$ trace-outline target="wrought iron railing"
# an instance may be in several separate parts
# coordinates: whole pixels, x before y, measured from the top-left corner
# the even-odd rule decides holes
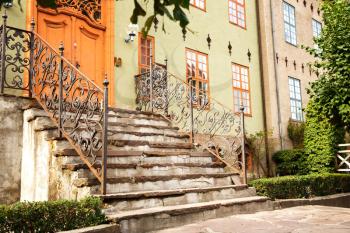
[[[244,107],[237,113],[214,99],[209,97],[205,90],[199,90],[194,83],[192,79],[188,79],[188,83],[172,74],[165,68],[156,64],[152,64],[149,72],[135,76],[136,90],[136,102],[139,110],[150,111],[159,113],[170,120],[183,131],[190,133],[192,140],[199,149],[206,149],[227,165],[230,169],[241,173],[245,184],[247,179],[246,168],[245,155],[244,113]]]
[[[108,82],[105,78],[104,85],[104,90],[99,87],[81,72],[64,57],[64,48],[62,43],[58,53],[34,31],[34,22],[32,22],[32,31],[27,31],[7,26],[7,16],[4,15],[1,30],[1,52],[0,50],[1,61],[0,94],[7,93],[25,95],[35,98],[48,115],[53,121],[57,125],[60,137],[64,136],[76,150],[82,160],[101,183],[101,190],[104,195],[106,192],[107,154],[108,97]]]
[[[342,149],[340,150],[339,150],[336,156],[337,158],[337,171],[340,172],[349,172],[350,174],[350,144],[341,144],[337,146]]]

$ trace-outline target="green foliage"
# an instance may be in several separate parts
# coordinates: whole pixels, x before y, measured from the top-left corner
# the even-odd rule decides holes
[[[106,218],[101,211],[101,207],[102,203],[100,199],[89,197],[78,202],[76,201],[69,201],[65,200],[44,202],[21,202],[8,206],[0,206],[0,232],[48,232],[54,232],[98,225],[106,222]]]
[[[271,178],[265,178],[252,181],[248,184],[256,188],[258,195],[266,196],[272,199],[281,199],[304,198],[309,198],[315,196],[321,196],[334,194],[344,192],[350,192],[350,174],[311,174],[313,175],[297,176],[287,176]]]
[[[288,123],[287,132],[288,130],[288,135],[290,139],[292,142],[294,148],[302,148],[304,147],[303,142],[304,144],[304,137],[305,123],[303,122],[295,122],[290,120]]]
[[[277,174],[282,175],[280,176],[291,175],[301,175],[308,174],[307,156],[306,155],[303,149],[295,149],[291,150],[285,150],[279,151],[274,154],[272,158],[276,164],[276,170]]]
[[[308,156],[307,162],[308,164],[308,168],[311,173],[316,173],[333,172],[335,169],[335,164],[334,166],[336,151],[337,153],[337,145],[343,141],[344,137],[344,132],[343,128],[331,124],[329,120],[323,116],[318,114],[320,113],[315,108],[314,100],[309,102],[307,109],[306,122],[304,140],[305,152]]]
[[[317,113],[329,119],[332,124],[342,126],[349,128],[350,124],[350,36],[350,0],[324,0],[322,6],[324,25],[321,37],[314,41],[318,44],[317,49],[310,48],[306,49],[317,58],[315,63],[314,68],[321,72],[321,76],[314,82],[313,82],[309,91],[315,104],[314,109]]]

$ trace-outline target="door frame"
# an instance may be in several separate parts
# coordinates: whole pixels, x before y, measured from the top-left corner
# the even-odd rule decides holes
[[[110,51],[109,53],[105,53],[104,61],[104,69],[108,79],[109,83],[109,105],[115,106],[116,102],[115,97],[115,93],[114,62],[114,45],[115,31],[114,33],[115,18],[114,14],[115,10],[115,0],[102,0],[102,15],[105,15],[103,19],[103,25],[98,25],[87,21],[89,25],[98,29],[101,29],[105,31],[104,40],[104,51]],[[26,24],[26,27],[29,31],[31,27],[30,24],[33,18],[35,22],[38,22],[38,8],[35,0],[27,0]],[[77,16],[83,19],[89,19],[84,16],[79,16],[69,11],[63,9],[56,11],[56,10],[40,8],[40,10],[49,14],[65,13],[72,16]],[[37,32],[37,23],[35,29]]]

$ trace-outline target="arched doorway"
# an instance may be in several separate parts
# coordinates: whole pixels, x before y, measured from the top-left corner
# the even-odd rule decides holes
[[[37,22],[36,27],[36,31],[57,51],[62,40],[64,44],[64,56],[75,66],[80,70],[89,78],[101,87],[106,73],[110,83],[110,104],[114,104],[114,80],[113,76],[114,72],[113,67],[114,48],[113,44],[114,34],[114,0],[57,0],[59,8],[55,10],[37,6],[35,0],[29,0],[27,19],[28,27],[32,17]]]

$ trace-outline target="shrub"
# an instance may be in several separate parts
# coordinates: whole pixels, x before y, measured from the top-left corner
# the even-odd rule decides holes
[[[321,196],[334,194],[344,192],[350,192],[350,174],[324,174],[314,174],[302,176],[289,176],[270,178],[265,178],[252,181],[249,184],[254,187],[255,187],[258,195],[267,196],[274,200],[275,199],[307,198],[315,196]]]
[[[289,120],[287,129],[289,138],[292,142],[294,148],[303,148],[304,146],[304,137],[305,123],[303,122],[297,122]]]
[[[308,173],[307,164],[307,157],[303,149],[294,149],[292,150],[285,150],[279,151],[274,154],[272,158],[276,164],[276,173],[282,176],[289,175],[303,175]]]
[[[304,139],[305,152],[308,156],[308,168],[311,173],[324,173],[331,172],[335,171],[335,157],[337,150],[337,145],[343,141],[344,137],[344,131],[341,127],[337,127],[324,117],[319,115],[315,108],[313,101],[310,101],[307,108],[307,116]]]
[[[101,199],[89,197],[78,202],[76,201],[69,201],[65,200],[42,202],[21,202],[8,206],[0,206],[0,232],[54,232],[66,230],[70,230],[80,228],[98,225],[106,222],[106,218],[100,209],[102,204]]]

